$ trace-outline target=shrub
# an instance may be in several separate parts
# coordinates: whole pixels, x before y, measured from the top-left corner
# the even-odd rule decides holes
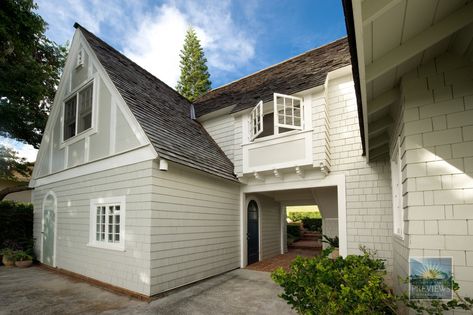
[[[17,261],[27,261],[32,260],[32,256],[28,254],[24,251],[20,250],[21,251],[16,251],[14,255],[14,260]]]
[[[317,219],[317,218],[321,219],[321,215],[320,212],[314,211],[312,212],[288,212],[288,214],[287,215],[290,220],[294,222],[299,222],[304,220],[305,219]]]
[[[312,231],[316,231],[321,232],[322,230],[322,219],[320,218],[303,218],[302,221],[303,227],[308,230]]]
[[[32,254],[33,248],[33,208],[32,204],[24,203],[19,203],[11,201],[0,201],[0,248],[9,248],[13,250],[24,250],[28,252],[28,254]]]
[[[337,248],[339,247],[339,240],[338,236],[336,236],[332,238],[326,235],[323,235],[324,240],[323,238],[322,242],[329,244],[330,247]]]
[[[395,314],[396,309],[395,296],[390,293],[385,283],[383,277],[386,273],[383,261],[373,257],[371,253],[365,250],[363,255],[350,255],[345,258],[339,257],[335,259],[328,258],[328,250],[321,256],[310,258],[297,257],[291,265],[291,269],[287,272],[280,268],[272,273],[272,279],[285,290],[280,296],[301,314]]]
[[[301,228],[299,223],[288,223],[287,226],[287,234],[293,236],[295,241],[301,238]]]

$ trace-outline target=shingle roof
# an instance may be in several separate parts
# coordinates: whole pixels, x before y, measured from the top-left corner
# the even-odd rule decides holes
[[[191,103],[171,88],[87,30],[76,23],[74,27],[78,28],[82,33],[128,106],[159,155],[165,159],[213,174],[231,180],[237,181],[236,177],[233,172],[234,167],[232,163],[199,122],[190,118]]]
[[[345,37],[323,46],[309,51],[300,55],[219,88],[212,90],[198,99],[194,102],[196,113],[198,117],[229,106],[235,106],[232,110],[233,113],[255,106],[259,100],[268,101],[272,99],[273,93],[292,94],[324,84],[327,73],[342,67],[350,65],[350,56],[347,38]]]

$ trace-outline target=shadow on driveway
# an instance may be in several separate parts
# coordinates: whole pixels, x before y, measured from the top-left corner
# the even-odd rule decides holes
[[[269,273],[242,269],[232,271],[175,291],[149,303],[140,301],[124,296],[115,294],[81,281],[77,281],[62,275],[37,267],[25,269],[2,267],[0,269],[0,314],[173,314],[246,314],[295,314],[285,302],[277,296],[281,291],[279,287],[271,281]]]

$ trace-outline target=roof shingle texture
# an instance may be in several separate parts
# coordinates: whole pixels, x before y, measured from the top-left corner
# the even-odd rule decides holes
[[[216,175],[230,180],[237,181],[236,177],[233,172],[233,164],[206,131],[200,123],[190,117],[191,103],[171,88],[87,30],[79,25],[75,24],[84,36],[109,76],[159,155],[162,158]]]
[[[274,93],[292,94],[318,86],[323,85],[327,74],[332,71],[351,64],[348,42],[346,37],[315,49],[314,49],[276,65],[268,68],[219,88],[210,91],[198,99],[194,103],[197,117],[231,106],[236,106],[232,109],[232,113],[254,107],[261,99],[265,102],[272,100]]]

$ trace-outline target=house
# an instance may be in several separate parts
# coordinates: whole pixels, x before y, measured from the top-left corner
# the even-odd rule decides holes
[[[343,1],[353,64],[353,72],[360,122],[361,138],[367,161],[389,160],[391,165],[393,206],[393,235],[392,239],[393,265],[393,279],[406,278],[409,270],[408,257],[452,257],[454,277],[459,284],[462,294],[473,296],[473,20],[473,3],[463,1]],[[394,284],[398,291],[403,289],[401,284],[395,280]]]
[[[457,279],[466,292],[473,292],[472,178],[473,144],[471,137],[473,88],[472,83],[470,33],[467,21],[473,22],[470,4],[452,1],[435,7],[439,22],[450,31],[450,42],[459,52],[434,42],[441,26],[430,32],[432,16],[418,17],[434,13],[405,1],[365,1],[344,2],[348,36],[213,90],[191,104],[169,87],[78,24],[40,149],[32,180],[36,249],[42,263],[96,280],[141,296],[152,296],[233,269],[286,252],[285,206],[317,204],[322,214],[324,233],[340,236],[340,255],[358,253],[360,245],[375,249],[393,275],[407,275],[409,255],[453,255]],[[409,21],[413,20],[408,28],[395,29],[395,22]],[[384,34],[394,29],[403,37],[405,42]],[[421,32],[429,32],[419,44],[413,44]]]

